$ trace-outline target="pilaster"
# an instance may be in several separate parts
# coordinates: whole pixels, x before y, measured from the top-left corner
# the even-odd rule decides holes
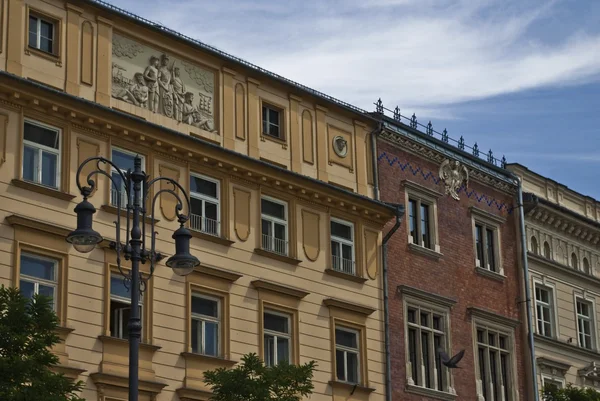
[[[13,0],[8,3],[8,13],[7,17],[8,27],[7,38],[11,39],[7,41],[7,72],[20,76],[23,74],[23,67],[22,62],[25,45],[25,29],[24,25],[25,21],[25,6],[23,0]]]
[[[251,78],[247,78],[248,94],[248,155],[253,158],[258,159],[260,156],[259,144],[260,130],[260,121],[261,111],[259,110],[260,104],[258,94],[259,81]]]
[[[300,128],[299,105],[302,99],[294,95],[289,95],[290,101],[290,132],[289,141],[291,148],[291,163],[292,171],[300,173],[302,168],[302,145],[301,141]]]
[[[316,134],[318,179],[325,182],[328,182],[328,174],[327,170],[328,162],[327,160],[328,156],[327,152],[328,150],[328,137],[326,119],[327,109],[317,105],[316,108],[316,126],[317,130]]]
[[[233,150],[235,146],[234,139],[234,124],[235,126],[234,103],[234,83],[233,78],[236,72],[224,67],[222,68],[223,74],[223,144],[225,148]]]
[[[79,42],[80,34],[80,17],[83,11],[82,9],[68,2],[65,6],[67,10],[66,37],[66,92],[79,97],[79,72],[80,46]]]
[[[112,64],[111,66],[112,52],[112,31],[113,23],[109,20],[99,16],[97,18],[98,27],[97,48],[97,57],[98,61],[97,68],[97,77],[96,102],[105,106],[110,106],[111,100],[111,88],[112,84],[111,79]]]

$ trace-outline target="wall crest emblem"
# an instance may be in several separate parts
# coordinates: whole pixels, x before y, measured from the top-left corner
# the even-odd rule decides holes
[[[454,200],[459,200],[458,191],[463,183],[468,188],[469,175],[467,168],[458,161],[446,159],[440,166],[439,175],[440,179],[445,183],[445,194],[449,194]]]
[[[346,139],[339,135],[338,135],[333,138],[333,148],[337,156],[344,158],[348,153],[348,143]]]

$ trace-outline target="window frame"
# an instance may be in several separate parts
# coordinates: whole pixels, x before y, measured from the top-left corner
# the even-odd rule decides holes
[[[362,367],[361,348],[361,331],[340,323],[336,323],[333,328],[334,336],[333,342],[335,347],[335,375],[336,381],[351,384],[358,384],[362,383],[362,378],[361,371]],[[337,338],[336,333],[338,330],[354,334],[356,337],[357,348],[353,348],[337,344]],[[348,381],[348,372],[347,353],[355,353],[357,357],[356,373],[357,381],[355,382]],[[337,351],[341,351],[344,352],[344,372],[345,380],[339,379],[337,375]]]
[[[136,155],[140,156],[142,163],[141,167],[142,171],[145,171],[146,165],[146,156],[142,153],[131,151],[127,149],[111,144],[109,148],[110,152],[110,159],[114,164],[113,157],[113,151],[116,150],[124,154],[129,155],[135,158]],[[108,192],[109,201],[108,204],[109,206],[117,208],[119,206],[115,203],[113,203],[113,190],[116,197],[116,191],[112,182],[111,179],[108,179],[108,185],[109,183]],[[120,200],[122,201],[121,207],[124,211],[127,203],[127,195],[126,191],[120,196],[124,197]],[[116,172],[116,170],[111,164],[110,169],[111,178],[112,174]],[[119,169],[125,176],[127,172],[127,169],[124,170],[120,168]],[[142,195],[144,190],[142,182]],[[133,172],[133,166],[132,169]]]
[[[541,389],[543,389],[546,383],[544,382],[549,381],[560,384],[559,389],[560,389],[564,388],[566,384],[566,381],[563,376],[563,378],[559,378],[543,373],[542,372],[540,376],[541,378]]]
[[[192,287],[190,295],[190,335],[189,333],[190,341],[190,352],[199,355],[214,357],[222,357],[223,348],[222,344],[223,338],[223,320],[224,316],[223,311],[223,298],[218,296],[208,294]],[[204,322],[207,321],[216,322],[217,326],[217,350],[216,355],[207,354],[205,348],[205,335]],[[194,297],[217,302],[217,317],[215,318],[211,316],[193,313],[192,308],[192,300]],[[198,352],[194,352],[192,346],[192,327],[194,319],[202,321],[202,333],[201,350]]]
[[[439,236],[438,211],[437,201],[442,195],[442,194],[423,186],[408,180],[403,180],[402,184],[405,194],[405,203],[408,209],[406,215],[406,221],[407,239],[410,249],[418,251],[424,251],[427,255],[431,255],[437,257],[441,256],[441,252]],[[424,204],[428,206],[428,225],[430,241],[429,247],[422,245],[421,220],[421,205]],[[411,200],[415,201],[416,205],[415,228],[417,240],[411,235],[411,221],[410,210]]]
[[[263,352],[263,359],[266,366],[274,366],[278,365],[280,361],[277,352],[277,337],[286,338],[288,341],[288,362],[293,364],[294,344],[294,318],[293,314],[272,308],[268,305],[262,308],[262,330]],[[267,314],[287,318],[289,333],[278,332],[271,330],[265,328],[264,315]],[[266,351],[264,348],[265,335],[270,335],[275,338],[274,347],[274,359],[276,359],[275,365],[268,365],[266,359]]]
[[[63,129],[28,117],[24,117],[22,123],[21,154],[21,163],[20,167],[21,177],[24,181],[55,190],[60,191],[63,185],[62,180],[62,167],[63,160],[62,153],[64,145],[63,142]],[[37,143],[31,142],[25,139],[25,123],[49,130],[54,131],[58,134],[58,149],[54,149]],[[56,187],[46,185],[41,182],[42,170],[41,166],[42,162],[41,156],[42,152],[48,152],[57,156],[56,165]],[[38,171],[36,179],[32,181],[26,180],[24,177],[24,169],[25,147],[27,146],[32,147],[38,151]]]
[[[576,327],[577,337],[577,345],[581,348],[596,351],[598,343],[596,329],[597,331],[596,317],[596,312],[595,299],[591,297],[584,295],[574,294],[574,311]],[[591,347],[586,347],[582,345],[580,338],[579,321],[580,317],[577,306],[579,302],[588,304],[590,311],[590,316],[581,315],[587,319],[584,319],[590,322],[590,335]]]
[[[261,112],[260,118],[261,130],[260,134],[262,139],[269,139],[281,142],[286,142],[285,125],[285,108],[277,105],[271,102],[266,101],[261,98],[260,104],[261,108],[260,112]],[[265,131],[265,120],[263,120],[263,108],[278,112],[278,120],[279,136],[275,136]],[[274,125],[269,119],[269,113],[267,113],[267,122],[269,126]]]
[[[535,279],[533,281],[534,306],[535,326],[535,332],[539,335],[548,338],[556,338],[559,326],[558,322],[558,318],[556,294],[556,288],[553,284]],[[546,305],[541,306],[550,308],[550,330],[551,332],[549,336],[545,333],[541,333],[538,326],[539,315],[538,310],[537,289],[538,287],[549,292],[550,303]]]
[[[34,284],[34,295],[39,294],[39,285],[42,284],[49,287],[52,287],[54,291],[54,295],[52,298],[52,306],[55,313],[58,313],[58,309],[59,285],[60,278],[59,273],[59,267],[60,261],[55,258],[30,251],[27,249],[19,253],[19,276],[18,280],[19,284],[19,288],[21,287],[20,283],[23,281],[29,282]],[[44,261],[53,262],[53,267],[55,280],[52,281],[28,275],[21,273],[22,263],[22,256],[27,256],[34,259],[38,259]]]
[[[114,323],[114,319],[118,318],[111,313],[112,309],[110,306],[113,300],[119,302],[129,305],[129,309],[131,310],[131,299],[112,294],[112,283],[109,289],[109,308],[107,309],[109,316],[109,335],[114,338],[127,340],[129,336],[125,336],[125,331],[124,329],[128,322],[123,321],[123,314],[119,313],[118,319],[121,324]],[[145,325],[144,313],[145,309],[144,304],[145,296],[143,295],[139,297],[140,317],[140,321],[143,328]],[[112,282],[112,278],[113,276],[119,280],[123,280],[123,276],[118,272],[111,270],[109,279],[109,283]],[[113,322],[115,327],[119,327],[120,335],[116,335],[116,334],[110,331],[111,322]],[[121,311],[125,308],[120,308],[119,311]]]
[[[479,272],[485,274],[491,274],[497,277],[505,277],[504,267],[502,262],[501,226],[506,221],[504,218],[480,209],[474,207],[470,207],[472,222],[472,232],[475,269]],[[491,232],[493,237],[493,255],[494,259],[493,264],[494,270],[488,261],[489,257],[488,244],[489,242],[488,233]],[[482,244],[483,262],[478,258],[478,249],[477,238],[478,226],[481,227],[482,238],[483,242]]]
[[[288,257],[290,256],[290,223],[289,202],[284,200],[278,199],[261,193],[260,202],[260,241],[261,249],[265,250],[265,251]],[[284,207],[284,214],[287,220],[282,220],[276,217],[264,214],[262,207],[262,199],[277,204]],[[284,226],[285,240],[284,238],[285,253],[283,253],[276,251],[276,240],[281,241],[275,237],[275,225],[277,224]],[[262,226],[263,219],[270,223],[273,235],[269,236],[263,233]],[[269,237],[269,247],[265,247],[265,243],[266,237]]]
[[[27,5],[26,18],[25,37],[26,49],[25,54],[28,55],[32,52],[40,56],[55,62],[57,66],[62,66],[61,58],[62,42],[62,18],[47,13],[36,9],[34,9]],[[53,52],[48,52],[40,48],[41,24],[37,31],[37,46],[31,46],[29,41],[30,21],[30,17],[37,18],[39,24],[39,20],[53,25],[53,36],[52,40],[53,48]]]
[[[474,354],[476,377],[478,381],[477,387],[478,391],[478,396],[483,396],[483,391],[487,392],[492,391],[493,384],[488,381],[493,379],[490,373],[490,347],[500,355],[505,351],[504,354],[508,355],[509,360],[507,365],[508,371],[506,376],[509,380],[510,388],[504,392],[510,397],[504,401],[512,401],[516,400],[514,393],[515,389],[514,383],[519,383],[514,379],[515,369],[514,364],[515,359],[514,352],[514,338],[508,333],[494,326],[483,323],[478,323],[474,325],[474,338],[475,350]],[[508,342],[507,348],[503,349],[498,345],[494,346],[489,344],[489,339],[484,343],[479,343],[477,332],[481,329],[489,336],[490,331],[495,334],[499,342],[500,336],[504,336]],[[480,347],[484,347],[487,351],[487,358],[484,354],[484,362],[486,363],[485,370],[488,376],[485,384],[481,377],[481,373],[479,357],[479,351]],[[505,385],[502,371],[501,358],[498,356],[496,370],[498,379],[502,385]],[[497,399],[495,393],[491,399]]]
[[[356,258],[357,243],[356,238],[356,223],[336,217],[330,216],[329,227],[329,244],[331,269],[340,272],[352,275],[358,275],[358,271],[357,267]],[[352,269],[351,273],[346,272],[343,268],[336,268],[336,263],[334,259],[333,250],[331,243],[336,241],[339,246],[340,252],[342,256],[342,249],[343,245],[347,245],[351,247],[351,253],[352,259],[350,260]],[[349,227],[351,231],[351,240],[333,235],[331,228],[332,223],[343,225]],[[342,263],[346,260],[341,256],[340,257]]]
[[[213,198],[207,195],[196,192],[192,192],[191,187],[189,193],[190,198],[193,198],[202,201],[202,212],[205,213],[205,206],[206,202],[216,203],[217,212],[216,229],[216,234],[211,233],[210,231],[206,231],[202,229],[196,230],[192,228],[192,217],[190,220],[190,229],[203,233],[214,236],[221,237],[221,205],[222,197],[221,184],[221,180],[216,178],[211,177],[195,172],[190,172],[190,179],[193,177],[198,178],[216,184],[216,189],[218,198]],[[203,214],[202,219],[206,219]]]

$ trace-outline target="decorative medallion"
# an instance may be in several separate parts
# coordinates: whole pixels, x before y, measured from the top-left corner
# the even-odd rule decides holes
[[[343,137],[339,135],[338,135],[333,138],[333,148],[335,152],[339,157],[343,158],[347,156],[348,152],[348,144],[347,140]]]
[[[468,188],[469,174],[467,168],[458,161],[446,159],[440,166],[439,175],[440,179],[445,183],[445,193],[450,195],[454,200],[459,200],[458,191],[463,183],[464,181],[466,189]]]

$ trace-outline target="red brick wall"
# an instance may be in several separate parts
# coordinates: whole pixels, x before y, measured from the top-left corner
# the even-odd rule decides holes
[[[495,204],[489,205],[484,201],[478,202],[474,195],[469,199],[463,191],[458,202],[446,194],[437,200],[438,209],[437,218],[440,250],[443,255],[438,261],[408,250],[407,217],[403,219],[401,227],[394,235],[388,244],[389,295],[393,400],[426,400],[430,398],[406,393],[406,356],[404,344],[405,339],[402,298],[397,292],[398,285],[406,285],[456,300],[450,315],[451,337],[451,350],[455,353],[462,349],[467,350],[458,370],[453,370],[454,382],[458,401],[476,401],[476,379],[471,320],[466,309],[470,307],[480,307],[505,316],[522,321],[520,305],[520,271],[517,266],[518,256],[516,228],[518,223],[516,209],[511,215],[505,207],[500,212]],[[444,187],[441,181],[437,184],[430,178],[426,180],[420,172],[413,174],[410,168],[400,169],[399,164],[405,165],[408,161],[413,169],[419,168],[426,176],[430,171],[438,179],[439,165],[428,160],[397,148],[387,142],[379,141],[378,146],[379,156],[385,151],[386,157],[380,158],[378,165],[381,200],[405,204],[405,194],[401,181],[409,180],[439,192],[444,193]],[[507,218],[500,230],[501,255],[506,279],[502,282],[476,273],[470,205]],[[525,382],[525,367],[522,353],[526,351],[526,341],[520,328],[515,328],[515,353],[520,401],[524,400]],[[504,202],[510,210],[516,198],[470,179],[469,189],[496,199],[500,203]],[[396,158],[396,162],[392,165],[388,162]]]

